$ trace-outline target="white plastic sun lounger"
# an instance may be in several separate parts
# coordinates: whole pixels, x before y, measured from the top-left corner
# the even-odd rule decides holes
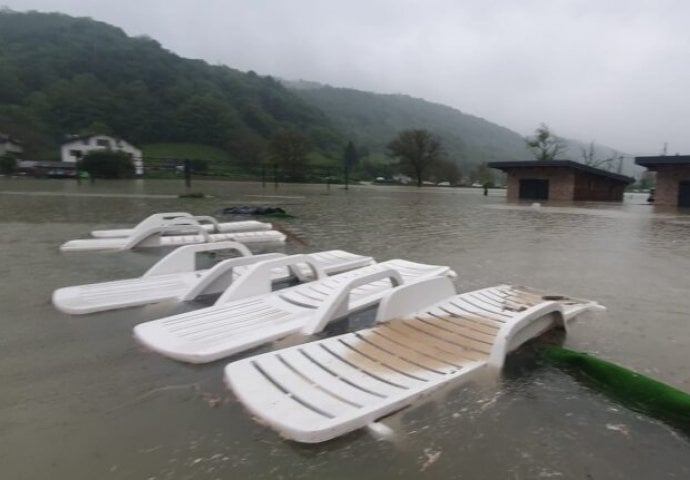
[[[532,289],[503,285],[458,295],[450,282],[443,278],[437,278],[396,289],[382,301],[378,313],[376,327],[259,355],[231,363],[225,367],[225,381],[239,399],[260,422],[267,424],[289,439],[310,443],[322,442],[366,426],[413,403],[418,399],[451,382],[455,385],[472,378],[484,369],[501,370],[507,353],[554,326],[565,325],[580,312],[604,308],[594,302],[544,295]],[[440,299],[444,299],[421,309],[417,305]]]
[[[195,225],[200,225],[210,233],[221,233],[251,231],[270,230],[273,226],[269,223],[250,220],[252,221],[219,222],[214,218],[210,216],[194,216],[186,212],[165,212],[151,215],[132,228],[122,229],[100,230],[95,230],[91,232],[91,236],[98,238],[128,237],[141,230],[147,230],[153,227],[162,227],[175,224],[180,224],[179,222]]]
[[[137,248],[172,247],[183,245],[224,241],[235,241],[245,244],[277,244],[285,242],[286,237],[283,233],[273,230],[269,230],[250,232],[210,233],[200,225],[182,223],[163,226],[157,226],[139,230],[129,237],[78,239],[69,241],[60,246],[60,251],[122,251]],[[190,233],[196,230],[196,234]]]
[[[265,260],[285,257],[285,254],[277,253],[254,255],[243,245],[236,242],[216,242],[218,243],[190,245],[177,248],[159,261],[141,277],[129,279],[61,288],[54,291],[52,301],[55,307],[62,312],[76,315],[142,305],[173,299],[177,301],[190,301],[202,295],[221,293],[234,281],[247,271],[249,265]],[[329,275],[369,265],[375,262],[372,258],[339,250],[330,250],[306,255],[310,260]],[[303,282],[313,278],[311,267],[305,264],[296,264],[286,268],[276,268],[269,273],[273,282],[285,281],[293,276]],[[240,257],[223,260],[209,269],[197,270],[195,263],[196,254],[203,252],[217,252],[224,250],[234,250],[240,253]]]
[[[247,273],[231,285],[219,298],[214,306],[137,325],[134,329],[135,338],[148,348],[175,359],[192,363],[206,363],[297,333],[308,335],[321,331],[327,323],[375,304],[394,286],[419,281],[430,277],[455,274],[447,267],[421,264],[400,260],[392,260],[328,277],[305,255],[295,255],[287,258],[264,261],[249,267]],[[312,264],[318,279],[304,284],[272,292],[268,272],[277,267],[286,267],[297,263]]]

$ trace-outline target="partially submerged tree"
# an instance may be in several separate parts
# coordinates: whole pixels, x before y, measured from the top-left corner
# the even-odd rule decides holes
[[[123,152],[104,149],[105,150],[95,150],[88,153],[78,162],[78,169],[88,172],[91,177],[119,179],[120,178],[130,178],[134,176],[135,172],[135,167],[133,162],[129,155]]]
[[[491,188],[495,186],[494,172],[492,170],[488,165],[487,162],[480,162],[475,168],[472,174],[473,183],[476,182],[484,186]]]
[[[526,137],[525,141],[528,147],[531,149],[534,156],[537,161],[549,161],[557,159],[557,157],[567,149],[567,146],[564,141],[555,135],[549,130],[548,126],[542,123],[535,131],[535,135],[531,137]]]
[[[349,141],[345,148],[343,152],[343,158],[345,183],[345,187],[347,190],[349,183],[350,173],[356,165],[358,161],[358,154],[356,149],[352,141]]]
[[[299,132],[294,130],[280,130],[272,135],[269,144],[269,149],[271,160],[274,166],[282,168],[288,179],[295,181],[303,181],[306,175],[307,163],[307,155],[310,149],[309,142],[306,136]]]
[[[452,186],[457,186],[460,182],[462,178],[462,174],[457,164],[450,160],[442,159],[437,161],[432,170],[434,179],[438,185],[438,183],[447,182]]]
[[[400,167],[407,173],[415,178],[418,187],[422,185],[422,181],[426,178],[432,166],[439,161],[441,154],[441,145],[439,140],[427,130],[419,129],[402,131],[393,141],[388,144],[387,148],[389,156],[398,159]]]

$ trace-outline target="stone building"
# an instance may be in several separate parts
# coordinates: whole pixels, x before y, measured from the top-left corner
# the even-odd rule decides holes
[[[648,156],[635,158],[635,163],[645,167],[649,170],[656,173],[656,181],[654,197],[655,205],[669,206],[690,207],[690,155],[676,155],[674,156]]]
[[[527,161],[489,162],[490,167],[504,171],[507,175],[507,200],[593,201],[622,201],[624,191],[627,185],[635,182],[632,178],[572,161],[566,160],[538,161],[531,160]]]

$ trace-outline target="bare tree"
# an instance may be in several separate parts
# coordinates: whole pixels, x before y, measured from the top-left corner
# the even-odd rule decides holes
[[[439,161],[441,154],[441,145],[439,140],[427,130],[419,129],[417,130],[407,130],[403,131],[392,141],[387,145],[388,155],[399,160],[400,166],[408,173],[414,176],[417,182],[419,188],[432,166]]]
[[[525,141],[527,145],[531,150],[537,161],[549,161],[557,159],[557,157],[567,149],[567,146],[563,140],[555,135],[549,130],[548,126],[542,123],[535,131],[535,135],[531,137],[526,137]]]
[[[604,168],[610,170],[612,161],[616,158],[618,152],[615,152],[614,156],[606,158],[599,158],[597,155],[594,141],[590,141],[588,148],[581,147],[581,154],[583,159],[583,163],[586,165],[597,168]]]
[[[581,152],[584,164],[586,165],[611,171],[614,166],[614,161],[619,161],[618,169],[620,174],[620,167],[623,157],[619,152],[615,150],[611,151],[610,155],[604,158],[601,158],[597,156],[593,140],[587,148],[581,148]]]
[[[301,181],[305,178],[308,161],[307,156],[310,150],[309,142],[306,136],[297,131],[284,129],[273,133],[269,141],[268,147],[271,159],[275,168],[279,166],[291,181]]]

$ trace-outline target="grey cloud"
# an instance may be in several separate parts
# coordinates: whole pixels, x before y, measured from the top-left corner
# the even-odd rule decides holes
[[[89,0],[4,0],[5,5],[17,10],[33,9],[88,16],[120,26],[131,35],[147,34],[180,55],[287,78],[299,78],[378,92],[404,93],[452,106],[528,135],[541,121],[563,136],[601,142],[628,153],[655,154],[666,141],[671,152],[690,153],[690,141],[685,120],[690,104],[686,91],[690,76],[686,59],[690,45],[690,36],[684,23],[690,12],[690,3],[670,0],[589,1],[433,0],[380,0],[337,2],[322,0],[205,0],[158,0],[109,2]]]

